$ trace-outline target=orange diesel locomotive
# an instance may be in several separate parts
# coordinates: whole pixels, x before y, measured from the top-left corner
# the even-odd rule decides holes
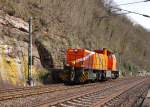
[[[108,77],[115,79],[118,77],[119,77],[119,72],[117,69],[117,63],[115,55],[111,52],[104,48],[105,49],[101,50],[90,51],[86,49],[68,49],[66,54],[67,56],[66,60],[66,64],[64,68],[65,78],[64,80],[65,82],[82,83],[89,81],[89,80],[95,82],[93,81],[100,80],[104,80]]]

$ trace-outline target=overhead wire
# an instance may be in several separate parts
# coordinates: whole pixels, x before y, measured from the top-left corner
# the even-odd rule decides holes
[[[150,18],[150,15],[148,15],[136,12],[132,11],[119,8],[111,6],[113,7],[110,8],[115,9],[117,9],[116,13],[118,11],[126,11],[126,12],[135,14],[140,15],[145,17]]]
[[[110,12],[115,12],[117,14],[112,15],[114,14],[103,16],[97,18],[99,18],[103,19],[104,18],[111,18],[111,17],[124,15],[132,13],[135,14],[148,18],[150,18],[150,15],[143,14],[141,13],[135,12],[128,10],[123,9],[114,7],[111,8],[116,9],[118,10],[112,11]],[[127,13],[118,13],[117,12],[121,11],[119,12],[124,11]]]
[[[124,5],[128,5],[140,3],[145,2],[150,2],[150,0],[142,0],[144,1],[132,2],[128,3],[120,4],[115,5],[115,7],[113,6],[109,7],[113,9],[117,9],[117,10],[111,12],[116,12],[121,11],[119,12],[123,11],[128,12],[129,15],[131,13],[143,16],[147,18],[150,18],[150,15],[148,15],[136,12],[128,10],[127,10],[120,8],[117,7]]]
[[[115,6],[110,5],[109,7],[112,13],[113,13],[117,13],[115,15],[112,14],[110,17],[110,15],[99,17],[100,18],[108,18],[114,16],[116,16],[117,14],[117,16],[120,15],[130,14],[131,13],[143,16],[143,17],[150,18],[150,15],[143,14],[141,13],[128,10],[120,8],[118,7],[124,5],[129,5],[139,3],[146,2],[150,2],[150,0],[142,0],[144,1],[133,2],[121,4],[113,5]],[[123,11],[127,13],[118,13],[116,12],[122,12]]]
[[[143,1],[133,2],[121,4],[114,5],[117,6],[128,5],[141,3],[150,2],[150,0],[145,0]]]

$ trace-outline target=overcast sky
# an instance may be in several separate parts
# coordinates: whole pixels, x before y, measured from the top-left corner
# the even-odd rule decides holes
[[[135,4],[125,5],[119,6],[123,9],[128,10],[135,12],[142,13],[140,14],[145,14],[150,16],[150,1],[148,2],[139,3]],[[128,14],[129,17],[137,23],[141,25],[145,28],[149,30],[150,32],[150,18],[147,18],[139,15],[133,14],[129,13],[131,14]],[[143,0],[113,0],[118,4],[131,3],[132,2],[145,1]]]

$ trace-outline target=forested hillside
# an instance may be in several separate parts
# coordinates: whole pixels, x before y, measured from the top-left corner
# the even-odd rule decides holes
[[[48,69],[51,68],[63,68],[63,63],[65,59],[65,50],[70,47],[75,48],[86,48],[91,50],[103,48],[107,48],[112,51],[116,53],[119,61],[120,59],[120,64],[122,71],[127,72],[129,71],[132,72],[144,69],[149,70],[150,58],[150,33],[145,30],[139,26],[133,26],[132,22],[128,20],[125,16],[119,16],[114,13],[111,13],[109,9],[104,6],[103,0],[0,0],[0,8],[4,13],[14,17],[19,18],[27,22],[30,15],[33,17],[33,38],[35,47],[37,47],[38,53],[40,57],[40,60],[44,68]],[[11,30],[1,30],[0,34],[1,35],[1,40],[3,39],[2,37],[8,37],[17,39],[17,41],[21,41],[26,42],[28,41],[27,34],[24,35],[19,32],[19,36],[13,35]],[[7,29],[12,28],[11,26],[7,26]],[[0,29],[2,28],[0,25]],[[105,17],[110,16],[112,17]]]

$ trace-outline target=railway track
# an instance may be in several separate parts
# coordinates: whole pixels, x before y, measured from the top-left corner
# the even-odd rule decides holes
[[[40,87],[36,87],[30,88],[31,87],[26,88],[22,88],[18,89],[9,90],[3,91],[0,90],[0,107],[21,107],[35,107],[39,106],[43,107],[47,106],[58,107],[85,107],[83,106],[89,107],[93,106],[106,105],[110,101],[116,97],[120,95],[124,92],[131,89],[136,86],[139,87],[138,85],[143,84],[146,79],[147,78],[135,77],[137,78],[120,79],[116,80],[112,80],[104,82],[88,84],[83,85],[69,86],[65,86],[62,84],[55,85],[51,85],[44,87],[45,86]],[[132,84],[127,84],[130,83]]]
[[[50,93],[63,90],[67,90],[77,88],[91,86],[95,85],[95,83],[91,84],[82,85],[72,86],[64,86],[64,84],[60,84],[50,85],[44,86],[28,87],[13,88],[7,89],[0,89],[0,101],[8,100],[16,98],[28,97],[29,96],[37,95],[45,93]]]
[[[55,90],[56,92],[56,89],[54,88],[59,87],[63,88],[63,84],[56,84],[58,85],[54,85],[42,86],[28,87],[13,88],[5,89],[1,89],[0,92],[0,101],[7,100],[15,98],[24,97],[30,96],[38,94],[41,94],[48,91],[52,91]]]
[[[87,90],[89,91],[82,94],[80,92],[80,94],[70,98],[62,100],[60,99],[54,102],[49,104],[49,106],[54,107],[99,107],[103,106],[107,104],[107,102],[111,101],[111,100],[125,92],[128,91],[134,87],[138,87],[140,85],[144,84],[145,79],[141,80],[139,80],[135,82],[135,80],[133,81],[126,81],[113,85],[115,84],[107,86],[99,89]],[[134,82],[130,84],[127,83],[130,82]]]

